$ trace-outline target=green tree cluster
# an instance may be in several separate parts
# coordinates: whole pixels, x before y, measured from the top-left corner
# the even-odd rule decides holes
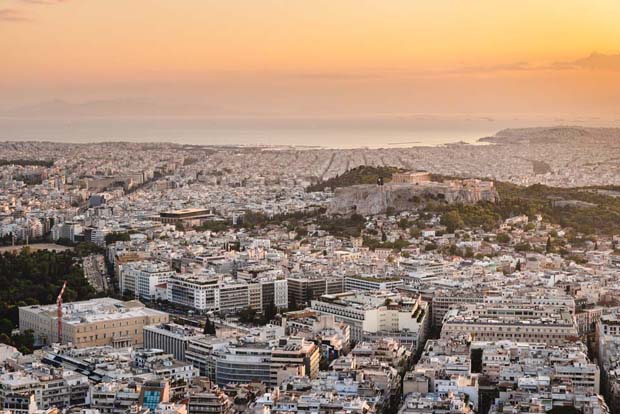
[[[557,188],[537,184],[527,187],[496,181],[495,185],[501,200],[495,203],[483,202],[472,205],[452,204],[429,202],[425,208],[425,212],[441,214],[442,222],[449,230],[465,228],[481,228],[487,231],[494,230],[501,221],[517,215],[526,215],[531,219],[540,214],[545,221],[560,225],[565,228],[571,228],[580,233],[587,234],[601,234],[610,235],[620,233],[620,197],[613,197],[601,191],[619,191],[620,187],[611,187]],[[571,200],[588,203],[580,206],[566,206],[561,203],[555,203],[559,200]],[[529,229],[534,229],[533,224]]]
[[[451,233],[455,232],[455,231],[464,227],[465,223],[460,214],[459,210],[452,210],[445,213],[441,216],[440,223],[446,227],[448,232]]]
[[[130,237],[129,233],[125,232],[114,232],[107,234],[105,237],[105,244],[108,245],[114,243],[118,241],[129,241]]]
[[[248,306],[248,307],[241,309],[237,314],[238,317],[240,322],[245,323],[255,323],[257,314],[256,310]]]
[[[204,329],[203,331],[205,335],[216,335],[216,326],[214,322],[213,322],[207,317],[205,321]]]
[[[308,192],[315,192],[322,191],[327,187],[334,189],[336,188],[362,184],[376,184],[378,178],[382,178],[385,184],[390,181],[394,173],[405,171],[397,167],[377,166],[368,166],[364,165],[349,170],[338,176],[320,182],[310,186],[305,190]]]
[[[30,343],[27,333],[11,338],[10,332],[18,326],[18,306],[55,303],[58,294],[64,282],[69,282],[63,298],[66,302],[89,299],[95,296],[95,292],[84,277],[80,264],[79,255],[75,251],[67,250],[58,252],[46,250],[33,251],[26,247],[18,252],[6,252],[0,255],[0,284],[3,288],[0,292],[0,333],[6,335],[1,338],[0,342],[21,346]]]
[[[408,247],[410,244],[407,240],[399,239],[393,242],[384,241],[380,241],[376,239],[369,237],[365,236],[363,239],[363,245],[374,251],[375,249],[380,248],[386,248],[398,250],[401,250]]]
[[[206,221],[199,226],[195,226],[194,229],[198,231],[202,231],[221,232],[228,230],[231,226],[228,222],[224,221],[220,221],[210,220],[211,221]]]
[[[320,228],[327,231],[331,234],[338,237],[358,237],[360,236],[366,222],[365,218],[358,214],[353,214],[349,216],[335,216],[322,218],[320,224]]]
[[[53,160],[41,160],[19,159],[13,160],[0,160],[0,166],[10,165],[23,166],[38,166],[49,167],[53,166],[54,162]]]

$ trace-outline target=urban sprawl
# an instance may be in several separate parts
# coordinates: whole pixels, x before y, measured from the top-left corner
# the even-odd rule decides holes
[[[503,131],[484,145],[458,144],[432,148],[366,149],[345,150],[283,147],[219,147],[134,143],[62,144],[39,142],[0,142],[0,275],[3,285],[0,325],[0,407],[3,413],[160,414],[386,414],[547,413],[620,414],[620,235],[609,231],[613,223],[595,219],[603,199],[613,205],[620,184],[618,131],[566,128]],[[537,197],[546,192],[540,204],[506,201],[510,190]],[[583,215],[587,231],[565,218]],[[38,274],[26,292],[13,289]],[[43,282],[57,290],[42,293]]]

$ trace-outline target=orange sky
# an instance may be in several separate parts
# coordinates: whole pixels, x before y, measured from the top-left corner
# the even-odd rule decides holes
[[[295,115],[332,114],[541,112],[551,114],[559,113],[618,114],[620,106],[620,4],[618,0],[432,0],[245,0],[0,0],[0,109],[57,99],[79,102],[104,99],[144,99],[164,105],[185,105],[203,113]]]

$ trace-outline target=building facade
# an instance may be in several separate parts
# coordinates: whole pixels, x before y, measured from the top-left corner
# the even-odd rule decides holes
[[[141,303],[137,301],[124,302],[113,298],[99,298],[86,301],[63,304],[62,333],[61,343],[66,344],[70,343],[79,348],[98,346],[111,346],[115,347],[138,346],[143,344],[143,328],[150,325],[166,323],[169,318],[167,313],[147,308]],[[29,329],[33,331],[36,338],[46,344],[58,342],[58,322],[56,305],[34,305],[19,308],[19,325],[22,332]]]

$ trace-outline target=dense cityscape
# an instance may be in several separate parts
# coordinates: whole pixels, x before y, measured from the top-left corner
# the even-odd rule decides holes
[[[177,144],[0,142],[0,400],[6,413],[157,414],[313,414],[620,413],[620,190],[618,129],[564,127],[503,131],[479,145],[458,144],[429,147],[339,150],[309,147],[195,146]]]

